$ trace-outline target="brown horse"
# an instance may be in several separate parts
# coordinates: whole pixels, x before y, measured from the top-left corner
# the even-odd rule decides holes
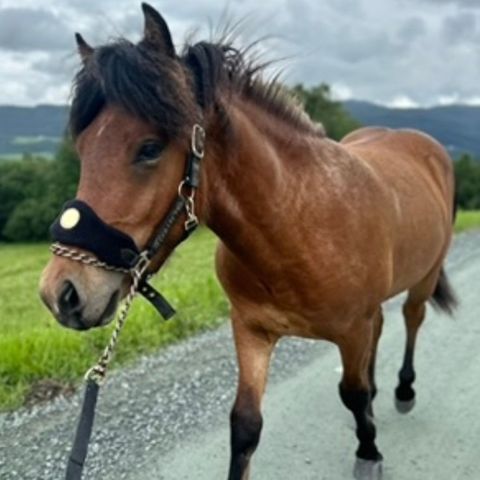
[[[406,352],[396,396],[400,409],[407,410],[413,406],[413,355],[416,336],[429,301],[448,313],[456,303],[442,266],[451,241],[454,212],[454,180],[451,160],[440,144],[420,132],[379,128],[361,128],[338,143],[329,139],[276,84],[261,81],[258,70],[241,52],[226,44],[196,43],[177,55],[166,22],[153,8],[143,4],[146,21],[144,39],[136,44],[123,40],[93,49],[80,36],[76,36],[83,64],[76,78],[70,124],[81,162],[81,177],[77,198],[90,205],[102,220],[131,236],[140,248],[146,245],[176,197],[183,173],[192,126],[200,122],[207,132],[200,187],[195,198],[196,214],[220,238],[216,260],[217,274],[231,302],[231,315],[240,371],[237,397],[231,415],[231,458],[229,480],[247,480],[250,459],[258,444],[262,425],[261,406],[271,354],[280,337],[290,335],[327,340],[338,345],[344,367],[339,392],[344,405],[352,411],[357,424],[358,447],[355,474],[358,478],[380,478],[382,457],[376,445],[371,402],[375,395],[374,368],[376,349],[383,325],[382,302],[401,292],[409,291],[404,310],[407,332]],[[43,299],[61,323],[76,329],[108,324],[119,298],[125,295],[130,280],[125,276],[54,257],[45,270],[40,288]],[[183,222],[178,222],[153,263],[157,271],[183,237]]]

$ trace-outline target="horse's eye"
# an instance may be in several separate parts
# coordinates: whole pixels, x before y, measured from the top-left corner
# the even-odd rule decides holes
[[[148,141],[141,146],[137,153],[135,159],[135,163],[152,163],[157,160],[161,155],[164,149],[164,145],[162,143],[155,141]]]

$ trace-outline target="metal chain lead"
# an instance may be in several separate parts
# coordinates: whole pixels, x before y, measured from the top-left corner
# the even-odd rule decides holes
[[[50,251],[54,254],[75,261],[88,265],[104,269],[110,271],[121,273],[131,273],[131,270],[119,267],[115,267],[107,264],[107,263],[100,261],[95,257],[86,253],[80,251],[73,248],[67,247],[57,242],[50,246]]]
[[[143,263],[141,259],[137,267],[130,271],[132,278],[132,283],[129,291],[117,317],[115,327],[112,333],[109,341],[97,363],[97,364],[88,371],[85,376],[86,381],[92,380],[100,385],[104,382],[107,368],[113,357],[115,349],[119,339],[120,334],[125,324],[129,310],[138,291],[140,282],[147,269],[150,262],[145,256]]]
[[[96,365],[89,369],[85,375],[85,380],[91,380],[100,385],[104,382],[108,366],[111,361],[122,330],[125,324],[129,310],[139,289],[139,285],[149,266],[151,260],[145,255],[141,255],[140,259],[135,267],[130,270],[118,267],[114,267],[100,261],[92,256],[75,249],[64,246],[58,243],[55,243],[49,248],[55,255],[70,259],[87,265],[121,273],[129,273],[132,277],[132,283],[125,300],[121,307],[116,319],[116,324],[109,341],[98,361]]]

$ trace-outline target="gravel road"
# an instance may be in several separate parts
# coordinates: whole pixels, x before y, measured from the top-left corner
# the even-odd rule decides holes
[[[90,480],[225,480],[228,463],[228,413],[234,397],[236,367],[229,325],[167,349],[156,356],[142,358],[130,368],[111,374],[99,400],[96,426],[84,478]],[[409,416],[400,416],[393,407],[393,391],[402,355],[404,333],[398,298],[385,304],[386,323],[379,351],[378,375],[379,393],[376,403],[378,443],[385,457],[384,480],[476,480],[480,478],[480,304],[479,300],[480,254],[480,231],[459,236],[449,258],[448,273],[463,303],[454,321],[430,311],[419,340],[417,360],[417,406]],[[339,356],[335,347],[322,342],[286,338],[276,351],[264,407],[265,425],[261,442],[252,466],[252,480],[350,480],[355,448],[353,421],[336,394],[341,371]],[[0,416],[0,480],[61,480],[79,409],[79,394],[69,399],[59,399],[46,406]]]

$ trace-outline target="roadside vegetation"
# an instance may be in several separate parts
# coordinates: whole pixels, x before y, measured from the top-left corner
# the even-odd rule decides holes
[[[473,211],[459,211],[455,225],[455,229],[456,233],[466,232],[467,230],[480,229],[480,210]]]

